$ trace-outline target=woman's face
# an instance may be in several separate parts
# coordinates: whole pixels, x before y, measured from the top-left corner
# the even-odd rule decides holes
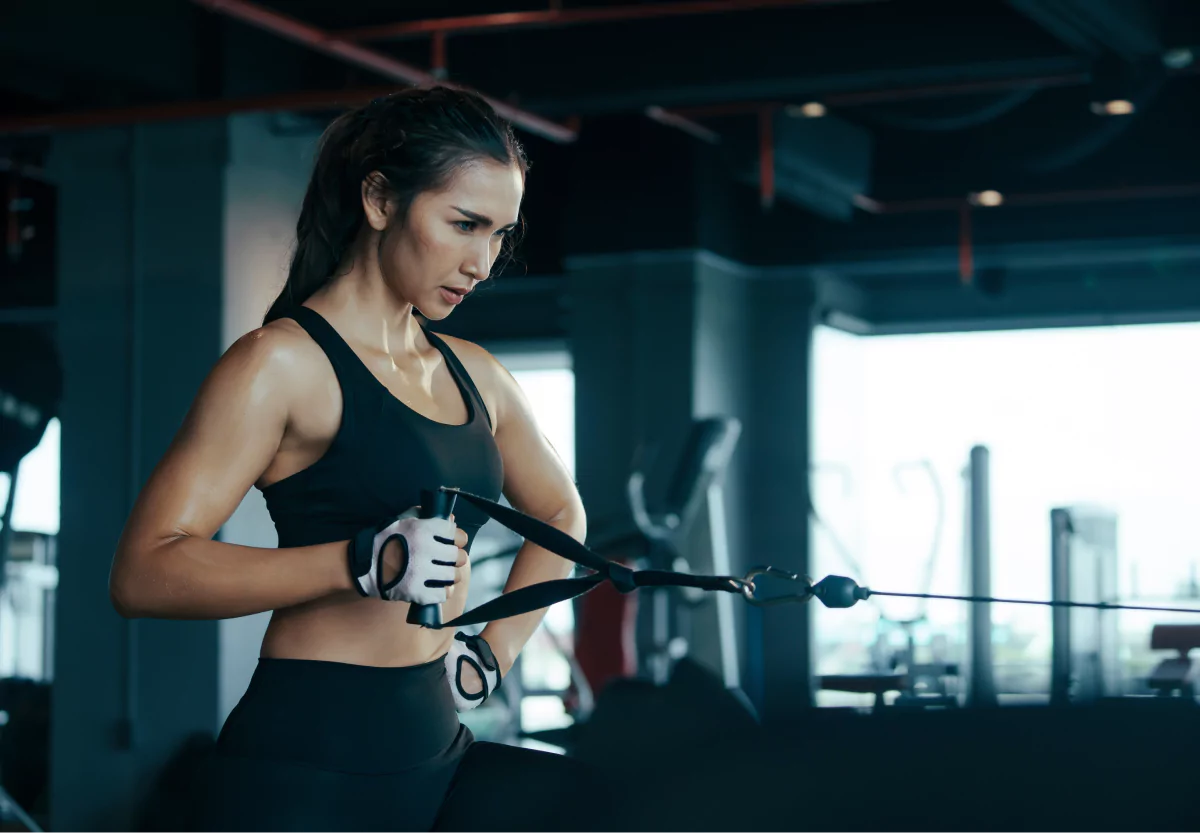
[[[524,186],[522,173],[516,165],[506,166],[489,160],[473,162],[459,170],[445,189],[420,194],[413,200],[406,218],[387,223],[379,248],[379,265],[386,285],[404,302],[410,303],[429,320],[445,319],[461,299],[489,276],[504,239],[516,227]]]

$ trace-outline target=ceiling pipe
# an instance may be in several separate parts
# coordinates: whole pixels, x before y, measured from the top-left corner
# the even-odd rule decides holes
[[[304,111],[356,106],[394,91],[394,87],[374,86],[337,90],[319,90],[230,99],[216,99],[8,117],[0,117],[0,134],[41,133],[59,130],[197,118],[217,117],[243,112]],[[823,101],[835,106],[851,106],[859,102],[868,103],[1018,88],[1025,86],[1046,86],[1088,83],[1087,75],[1027,77],[969,84],[854,92],[824,97]],[[696,122],[697,118],[759,113],[763,106],[784,106],[784,102],[761,102],[747,101],[683,108],[649,107],[644,114],[661,123],[677,127],[709,143],[719,143],[717,132]]]
[[[340,59],[352,65],[370,70],[388,78],[414,86],[433,86],[438,84],[464,89],[459,85],[439,79],[435,74],[362,46],[303,22],[244,0],[193,0],[197,5],[267,31],[326,55]],[[578,136],[577,131],[553,121],[503,102],[483,96],[499,115],[524,130],[559,143],[573,142]]]
[[[1000,210],[1006,207],[1023,206],[1042,206],[1104,201],[1109,202],[1154,199],[1200,197],[1200,182],[1160,186],[1126,186],[1114,188],[1085,189],[1027,193],[1003,194],[1002,203],[982,210]],[[893,214],[960,211],[978,204],[973,196],[910,200],[884,201],[860,195],[853,200],[855,205],[868,213],[884,215]]]
[[[664,2],[605,7],[562,9],[560,4],[554,2],[551,8],[544,10],[498,13],[416,20],[338,30],[334,34],[345,41],[360,42],[403,39],[439,33],[492,32],[521,28],[539,27],[544,28],[665,18],[798,7],[812,7],[883,2],[888,0],[684,0],[680,2]]]
[[[340,90],[312,91],[240,98],[175,102],[149,105],[42,114],[0,118],[0,135],[38,134],[62,130],[79,129],[202,118],[216,118],[244,112],[315,111],[334,109],[349,109],[366,103],[379,96],[395,92],[394,85]]]

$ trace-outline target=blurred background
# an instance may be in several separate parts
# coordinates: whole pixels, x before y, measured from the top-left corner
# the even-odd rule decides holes
[[[5,555],[0,610],[0,810],[18,828],[121,829],[154,824],[146,795],[172,776],[172,763],[212,739],[251,675],[268,614],[223,622],[123,621],[110,606],[106,581],[116,540],[139,488],[170,441],[204,376],[229,344],[256,326],[282,284],[317,138],[334,116],[399,87],[448,81],[482,91],[514,124],[532,162],[524,208],[529,231],[515,261],[436,329],[483,344],[516,376],[584,497],[593,547],[631,564],[740,575],[760,563],[816,578],[833,573],[890,591],[1200,607],[1195,362],[1200,350],[1200,9],[1196,0],[590,0],[426,2],[11,0],[0,13],[0,177],[6,250],[0,257],[0,489]],[[663,686],[681,661],[695,663],[762,720],[807,709],[966,708],[983,701],[1013,707],[1102,697],[1193,696],[1187,651],[1152,639],[1154,626],[1195,622],[1196,616],[1131,610],[1058,617],[1045,607],[877,597],[848,611],[658,594],[629,599],[601,592],[551,611],[498,700],[468,718],[477,736],[567,752],[615,679]],[[476,540],[473,604],[498,593],[519,539],[492,524]],[[275,530],[255,490],[219,533],[224,541],[275,547]],[[1178,652],[1182,684],[1155,688],[1156,670]]]

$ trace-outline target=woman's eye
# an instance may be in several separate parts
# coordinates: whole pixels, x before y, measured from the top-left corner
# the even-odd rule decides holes
[[[475,221],[466,220],[462,221],[456,221],[456,225],[464,232],[470,232],[474,230],[477,225]]]

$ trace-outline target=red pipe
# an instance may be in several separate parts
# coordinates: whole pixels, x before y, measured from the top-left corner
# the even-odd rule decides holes
[[[434,76],[440,79],[446,78],[448,73],[447,70],[446,37],[444,32],[436,32],[432,38],[431,49],[432,54],[431,67],[431,71]]]
[[[192,0],[198,5],[268,31],[327,55],[341,59],[353,65],[368,69],[392,79],[416,86],[431,86],[442,83],[449,87],[458,85],[441,82],[431,73],[378,52],[366,48],[303,22],[244,0]],[[532,133],[557,142],[567,143],[577,139],[577,132],[537,115],[489,97],[487,100],[500,116]]]
[[[775,197],[774,144],[773,128],[774,108],[768,107],[762,107],[759,112],[760,166],[759,176],[760,182],[760,201],[763,208],[768,209],[773,205]]]
[[[337,30],[336,36],[347,41],[373,41],[405,38],[440,32],[491,31],[535,26],[552,27],[607,22],[619,22],[695,15],[809,6],[842,5],[852,3],[883,2],[887,0],[688,0],[684,2],[650,3],[608,7],[581,8],[564,10],[556,4],[549,10],[512,12],[395,22],[397,23]]]
[[[969,203],[963,202],[960,211],[959,269],[960,279],[964,286],[972,285],[974,274],[974,266],[972,244],[971,207]]]

